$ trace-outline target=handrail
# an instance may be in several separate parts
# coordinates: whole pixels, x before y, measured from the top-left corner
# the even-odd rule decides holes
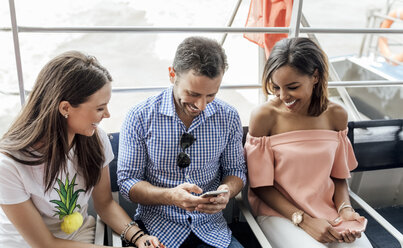
[[[241,212],[244,216],[246,220],[254,234],[260,245],[265,248],[272,248],[271,244],[269,242],[264,233],[258,224],[255,218],[252,214],[250,210],[248,208],[243,196],[242,191],[235,196],[235,199]]]
[[[328,83],[328,87],[369,87],[398,86],[403,86],[403,81],[399,81],[379,80],[363,80],[361,81],[336,81],[330,82]]]
[[[395,86],[403,86],[403,81],[399,81],[377,80],[371,81],[341,81],[329,82],[328,85],[329,88],[342,87],[374,87]],[[150,91],[161,91],[167,88],[162,86],[160,87],[113,87],[112,90],[114,92],[124,92],[143,91],[141,92]],[[221,85],[219,89],[226,89],[224,90],[233,89],[260,89],[262,86],[259,84],[234,84],[232,85]]]
[[[113,33],[117,32],[121,33],[128,32],[150,32],[167,33],[194,32],[217,33],[289,33],[290,28],[286,27],[183,27],[145,26],[109,26],[83,27],[55,27],[49,26],[45,27],[25,26],[18,26],[18,32],[47,33],[90,33],[94,32]],[[344,34],[403,34],[403,28],[325,28],[301,27],[299,31],[301,33]],[[0,29],[0,31],[12,31],[6,27]]]
[[[128,32],[148,32],[167,33],[174,32],[172,33],[189,32],[196,32],[219,33],[234,33],[257,32],[282,33],[288,33],[289,28],[285,27],[183,27],[153,26],[114,26],[78,27],[53,27],[49,26],[47,27],[19,26],[19,32],[32,32],[45,33],[52,32],[73,33],[85,33],[98,32],[111,33],[117,32],[121,33]]]
[[[403,81],[399,81],[377,80],[372,81],[342,81],[328,82],[328,88],[343,87],[382,87],[387,86],[385,87],[396,86],[403,86]],[[113,87],[111,91],[115,93],[124,92],[134,92],[161,91],[167,88],[162,86],[160,87]],[[232,85],[221,85],[220,88],[225,90],[232,89],[260,89],[262,86],[259,84],[236,84]]]
[[[349,188],[349,194],[352,199],[359,205],[378,223],[384,228],[399,242],[401,248],[402,246],[403,248],[403,235],[381,215],[360,197],[351,190]]]
[[[370,81],[336,81],[328,82],[328,88],[343,87],[386,87],[399,86],[403,86],[403,81],[376,80]],[[111,91],[115,93],[140,92],[148,92],[161,91],[167,88],[169,86],[156,86],[154,87],[113,87]],[[225,90],[234,89],[260,89],[262,86],[259,84],[230,84],[226,85],[221,85],[220,88]],[[18,95],[18,92],[7,92],[0,89],[0,94],[11,95]],[[25,90],[25,93],[29,93],[31,90]]]

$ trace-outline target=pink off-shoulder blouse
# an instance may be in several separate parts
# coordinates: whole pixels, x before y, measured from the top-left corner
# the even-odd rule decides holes
[[[342,179],[350,177],[350,171],[357,167],[357,162],[350,142],[347,136],[347,130],[342,131],[322,130],[299,130],[273,135],[274,136],[253,137],[248,134],[246,141],[245,148],[248,170],[249,187],[275,186],[288,200],[313,217],[322,218],[329,220],[333,220],[338,217],[337,211],[332,199],[335,187],[331,177]],[[252,209],[255,215],[282,216],[262,201],[250,190],[248,197]]]

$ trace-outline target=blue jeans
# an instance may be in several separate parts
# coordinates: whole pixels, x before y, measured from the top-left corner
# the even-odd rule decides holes
[[[231,241],[228,247],[229,248],[244,248],[234,236],[232,236],[231,239]],[[195,246],[192,247],[199,248],[213,248],[215,247],[202,243],[204,242],[201,242]],[[201,241],[200,238],[199,240]],[[184,247],[186,247],[185,245]]]
[[[231,236],[231,244],[230,242],[228,248],[244,248],[234,236]],[[210,248],[214,246],[211,246],[203,244],[204,245],[199,245],[195,248]]]
[[[233,236],[231,238],[231,242],[229,246],[227,247],[230,248],[244,248],[240,242]]]

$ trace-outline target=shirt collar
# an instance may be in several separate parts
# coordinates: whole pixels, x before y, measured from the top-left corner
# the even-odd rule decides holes
[[[174,116],[175,110],[175,108],[173,96],[173,86],[170,86],[168,89],[164,90],[162,98],[162,102],[160,110],[160,113],[167,116]]]

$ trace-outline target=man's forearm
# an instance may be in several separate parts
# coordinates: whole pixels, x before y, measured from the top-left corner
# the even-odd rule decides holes
[[[132,186],[129,193],[130,197],[130,200],[136,203],[139,203],[143,205],[171,205],[171,201],[169,191],[169,189],[155,186],[146,181],[141,181]]]
[[[236,176],[228,176],[224,178],[224,179],[221,183],[222,186],[223,184],[227,185],[231,194],[230,193],[230,198],[234,197],[240,192],[243,187],[243,183],[242,179]]]

